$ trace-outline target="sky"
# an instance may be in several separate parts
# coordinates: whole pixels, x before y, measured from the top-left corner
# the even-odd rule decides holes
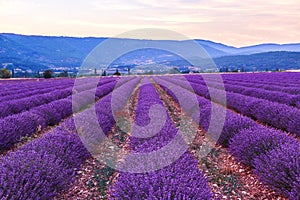
[[[125,32],[134,30],[147,28],[164,29],[179,33],[190,39],[204,39],[219,42],[237,47],[263,43],[300,43],[300,0],[242,0],[126,0],[0,0],[0,33],[15,33],[29,35],[70,36],[75,36],[84,37],[88,36],[105,37],[116,37]]]

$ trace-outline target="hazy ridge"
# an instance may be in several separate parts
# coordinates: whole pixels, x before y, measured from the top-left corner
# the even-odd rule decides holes
[[[99,44],[107,38],[85,37],[87,38],[65,37],[41,36],[28,36],[15,34],[3,33],[0,36],[0,64],[5,65],[10,62],[15,67],[23,69],[30,69],[34,71],[50,68],[66,67],[69,68],[79,67],[88,54]],[[203,47],[214,60],[218,67],[228,66],[230,68],[238,68],[242,67],[249,68],[254,67],[258,70],[273,69],[276,67],[283,69],[300,69],[300,44],[261,44],[239,48],[207,40],[196,39],[195,41]],[[153,50],[149,51],[143,51],[143,57],[149,58],[158,63],[177,65],[185,65],[177,59],[178,57],[157,51]],[[136,64],[135,61],[141,53],[126,57],[126,64]],[[138,42],[138,40],[126,39],[120,39],[124,42],[129,42],[133,41]],[[178,41],[160,41],[163,42],[180,42]],[[121,60],[119,64],[125,64]]]

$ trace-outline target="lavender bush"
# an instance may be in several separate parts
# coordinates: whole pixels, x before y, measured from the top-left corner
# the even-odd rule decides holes
[[[238,112],[243,115],[250,117],[254,119],[272,126],[279,129],[290,132],[299,136],[300,124],[291,122],[291,120],[300,118],[300,110],[297,108],[283,104],[262,99],[243,95],[231,92],[227,92],[226,96],[227,99],[226,106]],[[222,92],[218,89],[210,88],[210,92],[205,85],[204,85],[191,82],[191,85],[196,93],[197,94],[206,98],[210,100],[210,93],[215,93]],[[181,84],[180,80],[176,80],[168,78],[165,80],[171,81],[176,84]],[[217,99],[212,100],[217,103],[222,103]],[[276,98],[280,98],[280,96],[275,96]]]
[[[158,157],[155,158],[150,156],[145,157],[146,160],[140,160],[129,155],[125,157],[125,161],[120,163],[121,169],[134,170],[132,169],[140,170],[145,169],[144,173],[124,172],[120,171],[120,175],[111,189],[111,199],[212,199],[211,191],[203,174],[197,167],[197,161],[186,151],[180,158],[163,168],[159,168],[159,162],[164,163],[166,158]],[[141,135],[133,130],[133,135],[130,139],[130,147],[133,152],[152,152],[164,147],[175,137],[177,131],[168,115],[162,129],[152,136],[153,133],[149,132],[149,137],[144,138],[136,137]],[[161,105],[162,103],[157,93],[154,88],[146,78],[143,83],[140,89],[139,99],[136,111],[136,117],[135,122],[142,126],[147,126],[150,122],[153,123],[148,115],[150,107],[157,104]],[[165,152],[167,157],[173,155],[176,150],[186,146],[183,144],[178,144],[175,149],[171,150],[174,152]],[[148,167],[152,167],[153,171],[147,171]],[[165,110],[161,112],[167,112]]]
[[[0,119],[0,150],[6,149],[10,147],[19,141],[21,137],[33,135],[38,129],[58,124],[61,120],[73,113],[72,108],[72,103],[71,98],[66,98],[58,100],[30,109],[29,111],[14,115],[9,116],[2,119]],[[113,90],[115,82],[109,82],[106,84],[102,84],[96,89],[103,92],[98,92],[98,95],[105,95]],[[85,107],[87,102],[84,97],[81,102],[80,106]],[[90,91],[83,91],[78,95],[86,95],[86,92],[92,92]],[[95,102],[94,97],[92,101],[87,103]],[[102,98],[102,96],[98,96],[98,98]]]
[[[239,132],[236,136],[231,139],[229,147],[231,153],[240,161],[247,165],[254,167],[253,160],[260,155],[265,154],[272,150],[280,147],[284,144],[297,145],[298,141],[288,136],[281,131],[260,126],[261,127],[257,127],[247,130],[243,130]]]
[[[292,200],[300,199],[300,176],[298,176],[296,181],[294,182],[293,187],[289,195],[289,199]]]
[[[6,120],[0,120],[0,150],[2,150],[10,147],[17,142],[18,142],[21,137],[32,134],[36,132],[38,126],[42,125],[45,126],[43,119],[42,119],[37,115],[33,113],[29,112],[26,112],[8,117],[4,119]]]
[[[57,193],[64,189],[74,180],[75,174],[85,160],[91,156],[83,144],[81,139],[76,133],[76,127],[73,119],[71,118],[64,123],[57,127],[51,132],[46,133],[43,137],[34,140],[14,152],[9,153],[0,160],[0,199],[51,199],[57,195]],[[109,109],[106,109],[107,105],[101,103],[110,100],[108,95],[96,103],[95,105],[98,117],[101,118],[100,114],[105,114],[109,115]],[[85,115],[86,111],[77,115],[83,118],[90,115]],[[112,124],[102,124],[105,126],[112,126]],[[58,103],[56,107],[60,107]]]
[[[278,148],[272,150],[265,154],[262,154],[254,159],[253,165],[255,166],[254,171],[260,178],[262,182],[266,184],[271,186],[274,190],[288,197],[293,188],[293,186],[300,174],[300,143],[292,144],[287,143],[282,145]]]
[[[203,173],[197,168],[197,162],[190,154],[186,153],[183,156],[170,165],[162,169],[160,169],[154,172],[134,174],[135,173],[121,173],[116,182],[112,190],[111,195],[111,199],[158,199],[200,199],[207,200],[212,199],[212,195],[209,187]]]
[[[74,168],[78,168],[85,159],[90,156],[82,144],[78,136],[77,135],[65,132],[56,132],[47,134],[43,137],[35,140],[17,151],[9,154],[0,161],[0,195],[1,199],[49,199],[54,197],[57,193],[59,191],[66,187],[74,177]]]

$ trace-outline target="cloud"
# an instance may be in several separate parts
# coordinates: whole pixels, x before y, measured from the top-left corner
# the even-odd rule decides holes
[[[88,1],[80,0],[63,0],[59,1],[31,0],[0,0],[0,32],[12,32],[28,34],[64,35],[97,36],[113,36],[128,30],[140,28],[162,28],[180,32],[190,38],[200,38],[213,40],[237,46],[248,45],[255,43],[272,42],[284,43],[289,42],[300,42],[300,5],[299,0],[287,0],[283,1],[275,0],[271,1],[249,0],[242,1],[234,0],[168,0],[163,1],[159,0],[92,0]]]

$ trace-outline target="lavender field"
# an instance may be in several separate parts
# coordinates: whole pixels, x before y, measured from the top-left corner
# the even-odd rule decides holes
[[[163,75],[87,78],[0,80],[0,200],[17,199],[240,199],[300,199],[300,73],[280,73],[192,74],[182,75]]]

